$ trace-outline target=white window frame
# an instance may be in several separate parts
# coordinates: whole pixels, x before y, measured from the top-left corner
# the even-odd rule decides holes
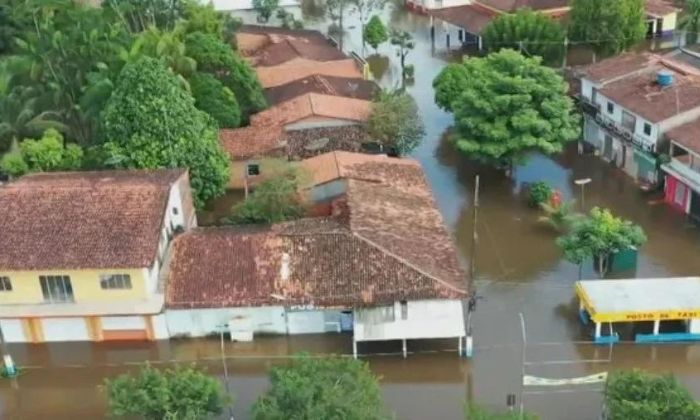
[[[43,296],[45,302],[52,303],[70,303],[74,302],[74,295],[70,276],[66,275],[40,275],[39,278]]]
[[[11,279],[7,276],[0,276],[0,292],[9,292],[13,291]]]
[[[129,274],[118,273],[120,274],[100,274],[100,285],[102,290],[129,290],[133,288],[130,276]]]

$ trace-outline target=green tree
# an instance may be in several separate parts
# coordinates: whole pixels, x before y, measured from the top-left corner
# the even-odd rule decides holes
[[[107,141],[104,148],[111,157],[109,164],[129,168],[189,168],[196,206],[201,207],[210,199],[222,195],[229,180],[229,158],[220,146],[214,121],[206,114],[196,109],[193,98],[183,89],[176,76],[158,61],[148,56],[125,66],[120,75],[115,89],[104,112],[104,124]]]
[[[122,20],[132,33],[138,33],[143,31],[150,27],[155,27],[159,29],[168,31],[174,29],[176,22],[183,17],[185,1],[179,0],[103,0],[102,7],[111,11]]]
[[[535,150],[550,154],[561,152],[564,144],[577,138],[580,131],[572,100],[567,96],[567,86],[562,77],[553,70],[542,65],[539,57],[528,58],[513,50],[505,49],[482,58],[465,59],[461,64],[451,64],[444,69],[433,82],[436,92],[436,102],[443,108],[454,113],[456,130],[455,137],[457,148],[474,159],[509,169],[528,152]]]
[[[63,170],[75,170],[81,167],[83,156],[83,150],[75,144],[65,144],[63,137],[59,132],[49,128],[39,140],[26,139],[20,143],[17,149],[5,155],[0,162],[0,169],[4,172],[15,177],[31,172],[41,172]]]
[[[575,223],[569,233],[557,239],[557,244],[563,249],[566,259],[573,263],[580,264],[588,258],[595,257],[598,262],[598,270],[601,275],[607,274],[610,257],[617,252],[639,247],[645,243],[647,239],[641,227],[621,218],[616,217],[608,210],[595,207],[590,211],[589,216]]]
[[[687,389],[683,386],[671,375],[655,375],[635,370],[626,372],[619,372],[611,375],[608,380],[605,396],[608,414],[607,418],[611,420],[626,420],[630,419],[651,420],[700,420],[700,404],[695,401]]]
[[[228,221],[233,224],[264,224],[277,223],[300,218],[305,214],[306,210],[304,205],[303,198],[299,192],[299,173],[294,171],[288,172],[261,182],[246,200],[232,207],[232,214]]]
[[[375,420],[388,418],[385,414],[378,381],[365,362],[349,358],[332,357],[322,358],[313,358],[303,355],[288,366],[273,367],[270,372],[270,389],[253,405],[253,417],[257,420],[291,420],[312,419]]]
[[[513,411],[505,412],[493,412],[475,405],[470,405],[467,411],[466,420],[537,420],[540,418],[532,414],[526,413],[522,415],[518,412]]]
[[[644,39],[647,31],[645,12],[645,0],[618,0],[611,2],[607,0],[572,0],[569,30],[571,40],[584,42],[593,47],[596,52],[607,54],[615,54],[627,49]]]
[[[134,40],[130,48],[128,60],[130,62],[137,61],[140,57],[147,56],[159,59],[168,67],[176,73],[186,78],[192,74],[197,70],[197,62],[192,58],[187,55],[185,44],[180,35],[174,31],[163,31],[154,26],[152,26],[139,34]]]
[[[239,126],[241,117],[241,112],[237,101],[233,92],[212,75],[205,73],[197,73],[191,77],[189,81],[192,94],[195,100],[195,106],[208,114],[218,123],[219,128],[234,128]]]
[[[183,9],[183,18],[178,25],[178,31],[186,33],[200,32],[210,34],[223,39],[226,20],[223,15],[215,10],[213,3],[203,4],[195,0],[190,0],[185,3]]]
[[[124,374],[106,381],[106,389],[111,415],[119,417],[127,417],[138,416],[146,420],[180,419],[185,420],[198,420],[212,418],[221,413],[229,401],[230,397],[226,395],[219,381],[209,376],[201,369],[194,366],[160,370],[145,364],[137,374]]]
[[[185,40],[187,54],[195,60],[199,71],[209,73],[216,76],[221,82],[233,92],[240,106],[244,122],[251,115],[262,110],[267,106],[262,86],[253,68],[224,42],[212,35],[196,32],[186,36]]]
[[[401,90],[393,92],[382,91],[372,103],[372,111],[368,123],[368,129],[370,136],[384,146],[395,151],[399,155],[407,154],[414,150],[420,143],[425,133],[425,129],[414,98],[406,92]]]
[[[678,28],[682,29],[688,32],[687,35],[687,43],[692,44],[697,42],[698,34],[700,31],[700,0],[687,0],[685,6],[684,14],[681,17],[678,22]]]
[[[368,44],[377,51],[379,45],[387,41],[389,37],[387,30],[380,17],[374,14],[367,25],[364,30],[364,42]]]
[[[367,39],[366,31],[367,31],[368,20],[373,10],[379,10],[383,9],[386,2],[386,0],[352,0],[354,8],[357,13],[361,26],[362,52],[363,57],[365,53],[365,44],[370,43],[372,45]],[[389,38],[384,28],[385,37],[379,42],[377,44],[384,42]],[[378,47],[374,46],[375,50]]]
[[[409,32],[401,30],[392,29],[390,36],[390,43],[397,47],[397,55],[400,59],[400,63],[402,71],[402,80],[405,80],[407,74],[405,60],[410,51],[414,49],[415,43],[412,36]]]
[[[491,22],[484,30],[482,34],[485,45],[489,51],[497,51],[503,48],[520,49],[528,55],[536,55],[542,57],[545,63],[551,64],[560,63],[564,53],[565,32],[561,24],[544,14],[527,9],[519,9],[515,14],[502,14]]]
[[[253,9],[257,12],[259,21],[264,22],[268,22],[273,13],[279,6],[279,0],[253,0]]]
[[[26,75],[31,81],[31,87],[42,93],[41,110],[53,110],[61,116],[61,121],[69,127],[67,136],[82,145],[98,143],[99,115],[110,91],[111,82],[123,65],[122,54],[131,41],[123,24],[112,21],[109,10],[86,5],[82,2],[61,0],[25,0],[18,8],[17,13],[25,13],[32,17],[32,31],[25,31],[18,43],[18,53],[31,62]]]

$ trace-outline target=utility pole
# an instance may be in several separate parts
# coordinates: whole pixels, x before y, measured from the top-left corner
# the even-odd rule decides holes
[[[476,303],[476,292],[474,286],[476,267],[476,250],[478,242],[478,233],[477,229],[480,185],[480,178],[477,174],[475,177],[475,184],[473,208],[473,231],[470,258],[469,276],[467,280],[466,289],[468,294],[467,313],[467,319],[465,343],[465,357],[472,357],[473,353],[473,342],[472,319],[472,315],[475,309]]]
[[[229,384],[229,379],[226,358],[224,340],[224,332],[228,325],[227,324],[217,325],[220,331],[220,347],[221,359],[223,367],[224,373],[224,383],[227,395],[231,395]],[[234,420],[234,417],[232,408],[229,404],[228,411],[229,409],[230,420]]]

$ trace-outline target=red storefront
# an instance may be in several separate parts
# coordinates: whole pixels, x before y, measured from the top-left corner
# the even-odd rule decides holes
[[[665,201],[672,206],[680,210],[684,213],[686,213],[688,208],[688,202],[691,192],[690,187],[668,173],[666,176]]]

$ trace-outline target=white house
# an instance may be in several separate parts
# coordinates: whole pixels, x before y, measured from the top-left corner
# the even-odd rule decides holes
[[[413,160],[340,152],[318,156],[307,168],[315,168],[312,175],[319,188],[308,195],[332,203],[330,216],[304,219],[266,227],[246,228],[225,227],[194,230],[176,238],[168,283],[166,321],[171,336],[197,336],[214,334],[226,327],[235,339],[252,339],[256,333],[291,334],[354,331],[354,351],[358,342],[385,340],[402,340],[406,350],[406,340],[441,338],[461,339],[466,335],[462,302],[467,297],[466,277],[460,266],[455,248],[435,204],[419,164]]]
[[[612,163],[643,183],[657,183],[656,157],[663,149],[664,135],[667,131],[700,117],[700,70],[671,56],[662,56],[643,53],[639,54],[626,54],[608,59],[586,67],[581,78],[581,91],[579,96],[584,112],[583,142],[593,148],[606,160]]]

